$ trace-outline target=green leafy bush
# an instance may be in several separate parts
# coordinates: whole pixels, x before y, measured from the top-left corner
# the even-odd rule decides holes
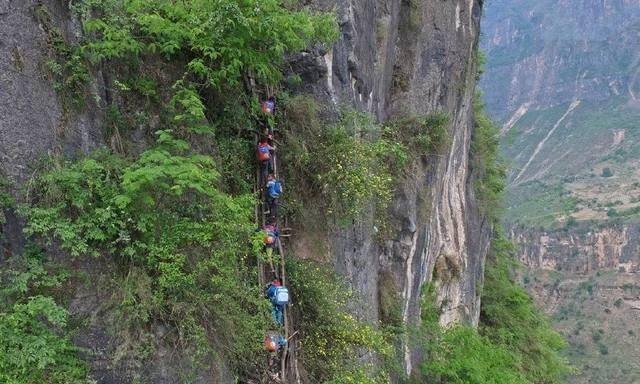
[[[350,111],[343,111],[340,119],[336,124],[326,127],[320,123],[318,105],[312,98],[302,96],[285,100],[286,153],[283,161],[287,165],[288,179],[296,188],[300,199],[312,200],[309,191],[317,191],[324,201],[324,213],[344,224],[360,215],[370,204],[382,212],[391,198],[398,180],[397,175],[407,162],[407,149],[401,142],[392,140],[382,134],[383,128],[364,114]]]
[[[339,277],[325,266],[314,262],[291,259],[288,265],[290,284],[293,289],[294,312],[297,319],[297,324],[303,347],[301,358],[312,382],[329,384],[346,383],[362,384],[371,383],[386,383],[387,374],[384,363],[377,367],[362,364],[360,357],[374,353],[382,360],[390,359],[393,353],[393,348],[387,341],[382,332],[375,330],[372,326],[359,321],[347,312],[347,304],[354,299]]]
[[[566,345],[561,336],[551,328],[547,319],[535,306],[531,298],[513,279],[510,272],[514,266],[511,244],[499,234],[493,241],[492,254],[487,264],[485,286],[483,291],[480,324],[478,330],[465,326],[456,326],[447,330],[442,329],[438,322],[440,314],[432,284],[426,287],[423,294],[422,309],[422,324],[415,334],[415,343],[425,354],[420,367],[420,376],[412,378],[413,382],[439,382],[467,384],[474,383],[519,383],[536,384],[561,383],[565,375],[571,371],[560,352]]]
[[[492,248],[485,271],[485,284],[483,289],[479,331],[495,345],[504,348],[517,358],[516,370],[521,373],[528,383],[544,384],[551,383],[562,383],[563,379],[571,370],[561,352],[566,347],[566,343],[560,334],[553,330],[547,317],[536,307],[531,298],[523,288],[515,282],[512,271],[516,268],[513,245],[506,239],[500,230],[496,230],[492,243]]]
[[[329,42],[337,36],[335,18],[327,14],[315,15],[308,11],[289,11],[277,0],[262,0],[214,2],[206,0],[193,0],[178,2],[163,0],[142,1],[102,0],[85,0],[78,8],[79,13],[100,16],[89,17],[85,24],[85,30],[97,37],[86,44],[85,48],[94,62],[105,59],[129,59],[146,54],[158,54],[168,59],[175,59],[186,54],[188,74],[198,79],[197,83],[215,88],[238,85],[244,73],[251,72],[259,81],[274,83],[282,78],[278,65],[282,62],[285,53],[304,49],[310,44],[318,42]]]
[[[447,128],[449,121],[448,115],[441,113],[422,116],[415,115],[403,117],[385,124],[383,131],[384,138],[393,142],[402,143],[412,157],[439,153],[446,145],[448,141],[448,133]]]
[[[61,97],[63,104],[66,109],[70,107],[79,108],[84,106],[84,98],[86,95],[86,86],[90,80],[90,74],[80,49],[67,43],[61,31],[55,27],[48,9],[44,4],[40,3],[34,7],[34,15],[46,33],[50,59],[44,63],[52,76],[54,88]]]
[[[205,335],[216,335],[218,343],[231,346],[226,355],[239,371],[250,369],[260,351],[261,339],[268,323],[267,302],[262,299],[255,269],[250,267],[247,259],[254,254],[250,241],[253,233],[253,196],[247,194],[234,197],[221,192],[218,186],[219,174],[211,158],[193,153],[185,141],[175,139],[169,131],[159,131],[156,146],[142,153],[139,159],[132,161],[101,151],[86,159],[56,167],[39,176],[30,192],[32,205],[22,208],[27,221],[26,233],[54,240],[74,257],[106,257],[113,260],[127,274],[137,270],[136,284],[147,281],[145,290],[131,289],[131,295],[121,295],[122,330],[141,329],[153,321],[160,320],[175,327],[183,348],[195,350],[194,361],[214,351],[213,340]]]
[[[377,203],[379,207],[384,207],[391,199],[395,185],[393,170],[400,168],[405,163],[406,155],[404,146],[381,138],[374,138],[376,126],[362,115],[346,114],[338,125],[323,131],[311,155],[314,160],[308,164],[315,171],[318,187],[328,199],[328,214],[336,213],[338,217],[355,218],[371,202]]]
[[[7,178],[0,172],[0,226],[6,223],[5,210],[14,206],[15,201],[10,191],[11,184]]]
[[[422,324],[417,333],[417,343],[425,353],[421,369],[421,377],[412,378],[417,382],[476,383],[521,383],[542,384],[559,383],[570,370],[560,352],[566,345],[561,336],[551,328],[548,320],[535,306],[531,298],[521,286],[517,284],[512,273],[516,265],[513,245],[504,237],[500,221],[503,193],[505,186],[505,170],[499,155],[497,129],[483,111],[483,107],[478,94],[474,103],[475,125],[471,146],[472,164],[477,175],[475,191],[484,213],[495,227],[491,247],[486,266],[479,326],[477,330],[464,326],[457,326],[448,330],[441,329],[438,322],[440,314],[432,284],[426,287],[423,294],[422,309]]]
[[[450,329],[442,329],[439,324],[440,310],[436,303],[434,286],[430,284],[423,289],[421,313],[422,322],[419,328],[412,331],[412,344],[424,353],[419,373],[411,378],[411,382],[420,383],[424,382],[465,383],[526,383],[516,368],[517,357],[512,355],[506,348],[494,344],[487,338],[478,334],[477,330],[467,326],[456,326]]]
[[[43,256],[30,246],[25,254],[5,260],[0,276],[0,373],[0,382],[10,384],[34,384],[39,383],[62,384],[74,384],[89,383],[87,366],[78,356],[78,350],[71,342],[66,334],[67,330],[68,312],[56,303],[50,293],[62,285],[67,275],[63,273],[57,273],[43,262]]]
[[[494,225],[498,225],[503,212],[503,206],[504,192],[506,184],[506,169],[500,156],[498,147],[499,141],[498,134],[498,130],[495,125],[484,111],[484,105],[481,100],[482,97],[480,93],[476,93],[474,100],[474,131],[472,136],[471,151],[472,167],[478,174],[475,184],[475,192],[483,212],[490,217]]]
[[[462,384],[511,383],[529,383],[517,369],[517,358],[505,347],[492,344],[490,340],[478,334],[476,330],[470,327],[459,326],[443,333],[431,352],[431,358],[421,366],[422,371],[427,373],[427,377],[436,378],[440,382]]]

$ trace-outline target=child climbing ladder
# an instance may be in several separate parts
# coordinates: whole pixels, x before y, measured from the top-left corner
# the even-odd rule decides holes
[[[275,107],[275,98],[271,96],[262,103],[262,110],[267,116],[266,130],[259,135],[256,148],[256,156],[259,163],[259,168],[257,172],[257,189],[261,202],[256,209],[264,236],[263,239],[265,259],[268,264],[269,270],[265,271],[261,261],[258,265],[262,283],[265,275],[270,276],[265,292],[266,297],[270,300],[272,307],[272,316],[274,324],[278,327],[278,331],[270,331],[265,337],[265,348],[269,354],[267,361],[267,375],[269,382],[286,383],[286,377],[290,339],[295,333],[290,333],[290,322],[287,315],[287,306],[289,302],[289,294],[286,283],[285,255],[278,228],[278,215],[279,199],[282,192],[282,183],[278,180],[277,169],[277,158],[272,126]],[[284,331],[284,336],[280,333],[280,329]],[[279,266],[273,262],[279,262]],[[292,356],[291,361],[296,358]]]

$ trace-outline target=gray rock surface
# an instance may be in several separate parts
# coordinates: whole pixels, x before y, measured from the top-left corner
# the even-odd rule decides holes
[[[51,49],[47,40],[48,36],[44,26],[35,18],[34,11],[37,4],[44,4],[51,14],[51,19],[67,38],[72,40],[77,23],[73,22],[67,8],[62,2],[53,0],[41,2],[33,0],[2,0],[0,4],[0,163],[3,171],[12,179],[19,182],[24,181],[29,176],[29,165],[44,155],[63,152],[71,155],[78,150],[85,151],[95,146],[100,140],[101,113],[93,101],[92,95],[87,95],[88,107],[86,112],[71,115],[72,111],[66,111],[59,97],[53,87],[52,79],[46,68],[46,62],[51,59]],[[94,95],[99,93],[97,85],[92,85]],[[100,83],[97,75],[95,83]]]
[[[477,324],[480,306],[478,287],[482,285],[484,260],[488,246],[489,227],[478,211],[471,186],[474,176],[469,164],[469,149],[472,132],[472,103],[475,87],[475,49],[478,42],[481,2],[466,0],[446,2],[359,1],[338,2],[339,16],[342,38],[325,57],[327,64],[326,78],[318,79],[318,84],[328,84],[320,96],[328,94],[334,103],[352,105],[373,114],[383,121],[405,114],[425,114],[444,112],[449,116],[450,145],[443,155],[417,159],[413,168],[404,178],[392,204],[390,221],[395,223],[393,237],[380,244],[376,240],[372,214],[366,215],[359,222],[330,236],[336,239],[332,247],[337,271],[348,278],[355,292],[360,294],[362,303],[356,310],[359,316],[374,322],[379,318],[378,290],[384,289],[380,276],[391,276],[398,290],[396,294],[402,300],[404,321],[414,324],[419,323],[421,289],[424,284],[432,281],[433,267],[439,257],[446,257],[456,265],[457,273],[449,281],[435,281],[439,302],[443,305],[442,324],[464,323]],[[407,372],[412,370],[418,356],[406,347],[404,360]]]

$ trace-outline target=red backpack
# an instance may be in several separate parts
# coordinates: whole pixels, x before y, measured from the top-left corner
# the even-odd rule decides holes
[[[257,157],[259,161],[265,161],[270,159],[270,149],[268,144],[266,143],[260,143],[258,144],[257,153]]]

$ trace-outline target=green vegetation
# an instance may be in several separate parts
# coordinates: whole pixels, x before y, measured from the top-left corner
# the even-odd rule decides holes
[[[475,192],[484,214],[488,215],[494,225],[498,225],[502,212],[505,184],[506,168],[502,161],[498,149],[499,142],[497,129],[485,112],[481,94],[477,93],[474,99],[474,105],[475,127],[471,147],[471,156],[473,168],[478,173],[475,185]]]
[[[73,47],[66,42],[61,31],[54,25],[47,7],[43,4],[39,3],[34,9],[34,14],[37,20],[39,21],[47,35],[47,41],[50,59],[45,64],[51,75],[54,83],[54,88],[60,96],[64,106],[66,109],[73,108],[78,109],[84,106],[85,90],[86,86],[90,79],[89,71],[82,54],[77,47]]]
[[[343,112],[339,121],[331,127],[322,126],[318,115],[320,106],[315,100],[305,96],[283,97],[284,112],[283,117],[286,140],[285,144],[284,163],[288,164],[286,178],[296,188],[294,200],[302,201],[320,197],[323,201],[322,212],[342,224],[350,222],[370,207],[375,206],[377,212],[383,212],[411,159],[426,155],[437,154],[446,145],[448,119],[445,115],[413,116],[393,121],[383,126],[375,123],[366,115],[347,110]],[[309,191],[315,191],[320,195],[310,196]]]
[[[491,247],[485,269],[485,279],[482,295],[479,334],[486,339],[482,344],[476,340],[475,345],[489,344],[497,354],[493,356],[485,353],[479,356],[487,356],[488,367],[498,370],[497,375],[514,374],[512,379],[493,382],[517,382],[542,384],[559,383],[570,370],[565,360],[559,353],[566,347],[565,339],[551,328],[549,321],[536,307],[529,295],[515,280],[514,271],[517,267],[514,246],[506,238],[501,228],[501,204],[505,186],[505,169],[498,151],[498,131],[494,124],[487,118],[480,103],[475,102],[476,128],[472,144],[472,155],[475,166],[481,172],[476,187],[477,198],[494,225]],[[500,361],[502,365],[491,363],[490,358]]]
[[[66,46],[54,29],[49,29],[56,58],[48,63],[60,90],[68,90],[78,101],[88,76],[85,58],[94,64],[108,62],[116,68],[107,88],[127,102],[107,105],[107,127],[111,150],[102,149],[80,159],[54,158],[30,180],[19,211],[25,221],[25,232],[36,244],[47,244],[51,254],[30,251],[11,259],[0,274],[2,282],[0,320],[0,380],[9,383],[88,383],[88,369],[70,340],[69,314],[62,306],[71,293],[63,289],[69,275],[48,261],[61,252],[69,256],[64,261],[82,266],[94,262],[107,267],[109,297],[101,306],[116,342],[117,358],[141,367],[161,343],[176,345],[185,359],[179,377],[187,383],[224,360],[235,377],[256,377],[264,359],[262,341],[269,324],[269,306],[257,281],[261,245],[255,234],[252,143],[258,106],[252,88],[268,88],[281,82],[284,55],[337,37],[335,17],[286,8],[278,0],[210,2],[206,0],[172,1],[85,0],[74,6],[83,19],[87,39],[79,49]],[[301,205],[308,192],[323,200],[321,209],[339,222],[357,219],[364,210],[384,211],[411,160],[440,153],[448,145],[448,117],[442,114],[404,117],[383,126],[360,114],[347,111],[329,128],[320,122],[317,105],[312,99],[282,95],[280,115],[286,131],[284,156]],[[432,287],[425,289],[422,326],[414,334],[426,357],[415,380],[460,383],[556,383],[568,369],[557,353],[564,344],[513,279],[512,251],[498,230],[486,273],[480,329],[461,326],[445,331],[439,327]],[[294,316],[304,348],[298,353],[312,382],[331,384],[385,383],[394,372],[393,343],[404,331],[390,286],[381,299],[384,325],[366,324],[349,314],[347,303],[353,296],[323,264],[291,260],[288,264]],[[472,148],[476,195],[484,213],[497,224],[505,172],[497,151],[497,132],[482,110],[478,95],[475,102],[476,122]],[[125,142],[125,128],[153,128],[156,138],[138,147]],[[160,324],[169,329],[162,342],[153,336],[153,327]],[[417,4],[411,3],[410,28],[416,27]],[[42,24],[51,25],[45,8],[37,8]],[[2,207],[13,203],[10,194],[0,194]],[[362,365],[362,357],[374,355],[377,364]],[[157,74],[178,72],[170,81]],[[132,372],[133,380],[142,380],[141,372]]]
[[[513,275],[515,255],[513,246],[499,230],[494,236],[490,257],[487,263],[482,301],[480,333],[489,338],[492,342],[505,348],[518,359],[518,369],[530,383],[561,383],[562,379],[570,370],[565,359],[559,353],[567,346],[562,336],[552,329],[548,319],[540,312],[524,289],[514,282]]]
[[[605,103],[596,103],[585,101],[556,130],[529,168],[528,174],[520,180],[520,184],[512,185],[507,197],[508,210],[506,220],[510,223],[517,223],[532,227],[542,227],[546,229],[560,229],[565,218],[574,213],[579,222],[585,221],[587,217],[610,223],[618,222],[638,223],[638,214],[630,212],[624,215],[618,215],[619,208],[607,215],[607,206],[622,198],[627,192],[626,184],[633,186],[637,177],[635,173],[636,163],[640,156],[640,132],[637,128],[638,111],[628,105],[625,97],[615,97]],[[518,122],[517,129],[522,133],[513,138],[508,135],[502,138],[504,154],[515,162],[512,167],[515,172],[529,159],[530,153],[566,110],[568,105],[527,112]],[[611,144],[612,134],[618,135],[619,143]],[[596,143],[610,143],[602,148],[595,148]],[[558,159],[558,153],[563,153],[562,158]],[[632,199],[629,203],[638,203]],[[535,178],[527,179],[535,174]]]
[[[527,383],[517,367],[516,357],[510,354],[509,350],[499,345],[495,345],[486,337],[479,334],[477,330],[467,326],[457,326],[448,330],[443,330],[438,323],[440,311],[435,304],[434,285],[429,285],[424,289],[422,304],[422,324],[417,332],[416,338],[426,354],[420,367],[420,376],[412,378],[412,382],[418,383],[427,382],[461,383],[470,384],[493,383]]]
[[[391,359],[394,349],[385,338],[382,332],[374,330],[372,326],[363,324],[348,313],[347,306],[354,298],[336,274],[325,266],[317,263],[292,259],[293,263],[288,263],[290,283],[295,290],[295,314],[299,317],[297,324],[303,339],[302,343],[305,347],[301,355],[312,382],[323,383],[349,383],[368,384],[388,382],[386,366],[363,365],[359,358],[369,353],[376,353],[380,358]]]
[[[106,59],[125,59],[130,61],[143,55],[159,55],[167,60],[176,59],[186,54],[186,74],[195,78],[198,85],[228,91],[239,84],[244,74],[251,73],[258,82],[272,84],[282,79],[281,71],[278,65],[283,62],[284,53],[303,50],[311,43],[332,41],[336,37],[335,18],[328,14],[313,15],[310,11],[292,11],[287,9],[277,0],[232,2],[214,2],[203,0],[192,0],[178,3],[161,0],[124,2],[120,0],[85,0],[77,9],[84,14],[99,14],[98,18],[91,18],[85,22],[85,31],[100,37],[86,44],[85,50],[94,62]]]
[[[406,154],[403,145],[381,138],[370,138],[375,134],[378,127],[362,114],[346,114],[336,126],[322,132],[309,153],[306,170],[317,177],[317,186],[327,198],[328,207],[327,213],[331,214],[335,212],[339,218],[345,217],[349,219],[355,218],[362,212],[366,205],[375,202],[382,208],[390,201],[395,183],[394,171],[402,169],[406,160]]]
[[[63,384],[75,384],[90,383],[86,379],[88,368],[78,356],[78,349],[69,341],[68,312],[56,303],[52,295],[63,286],[69,275],[56,269],[36,247],[29,247],[24,255],[16,256],[6,260],[0,273],[0,353],[0,381],[9,384],[33,384],[40,383]]]
[[[28,200],[19,209],[26,221],[25,234],[67,252],[77,262],[85,263],[93,258],[113,267],[111,299],[101,305],[110,314],[120,359],[141,363],[152,354],[157,342],[149,334],[154,324],[162,323],[171,330],[163,342],[176,344],[192,361],[184,361],[182,377],[186,380],[223,358],[237,376],[251,375],[262,358],[262,339],[269,323],[268,302],[262,298],[262,287],[257,286],[256,252],[259,247],[251,242],[255,229],[251,175],[254,167],[250,141],[244,135],[232,140],[238,126],[253,126],[256,103],[240,85],[250,76],[261,86],[281,81],[281,66],[285,54],[306,48],[310,44],[328,42],[337,36],[334,16],[284,8],[279,1],[213,2],[194,0],[176,3],[162,0],[147,1],[87,0],[73,6],[82,17],[87,38],[78,49],[67,46],[42,5],[35,12],[50,34],[54,58],[48,63],[60,90],[74,91],[88,78],[83,54],[96,64],[109,59],[112,78],[108,91],[118,93],[128,103],[108,105],[111,148],[127,156],[102,149],[81,160],[69,161],[56,158],[29,183]],[[52,382],[79,382],[86,374],[66,339],[52,331],[66,325],[66,313],[49,298],[36,296],[9,308],[0,323],[18,322],[13,332],[34,333],[39,339],[42,354],[19,362],[17,351],[35,347],[14,344],[21,334],[6,335],[9,343],[2,371],[10,382],[31,382],[46,378]],[[149,111],[158,115],[155,144],[143,151],[127,150],[124,126],[151,126]],[[217,138],[217,152],[197,144],[213,136]],[[159,73],[181,73],[169,86]],[[28,365],[36,363],[32,378],[19,379]],[[235,173],[227,164],[245,164],[242,174]],[[149,72],[150,64],[161,70]]]
[[[518,186],[519,193],[511,193],[507,202],[509,206],[506,216],[507,222],[514,222],[535,228],[550,228],[557,226],[559,217],[569,216],[576,210],[579,200],[570,193],[562,184],[550,185],[537,181],[531,181]]]
[[[252,195],[229,196],[217,189],[218,173],[211,158],[193,153],[185,141],[175,139],[169,131],[160,131],[156,146],[146,151],[135,162],[99,151],[89,158],[50,169],[35,180],[30,194],[33,198],[31,205],[22,209],[27,220],[26,233],[55,241],[72,256],[105,258],[119,266],[123,274],[136,276],[132,283],[137,285],[129,297],[124,296],[117,309],[122,312],[122,332],[145,328],[158,319],[174,326],[179,337],[176,341],[186,350],[195,350],[194,365],[216,349],[206,334],[214,333],[220,342],[233,346],[228,357],[240,372],[249,369],[260,351],[260,342],[267,325],[266,306],[257,287],[249,283],[256,280],[256,272],[245,263],[252,250],[248,241],[254,232]]]
[[[391,141],[398,143],[402,143],[411,159],[416,157],[437,154],[445,148],[449,141],[447,128],[449,124],[449,119],[447,115],[442,113],[436,113],[431,115],[421,116],[414,115],[402,117],[387,123],[383,129],[383,137]]]
[[[5,210],[6,209],[14,206],[15,202],[13,197],[10,192],[10,183],[4,175],[0,173],[0,226],[6,223]]]

